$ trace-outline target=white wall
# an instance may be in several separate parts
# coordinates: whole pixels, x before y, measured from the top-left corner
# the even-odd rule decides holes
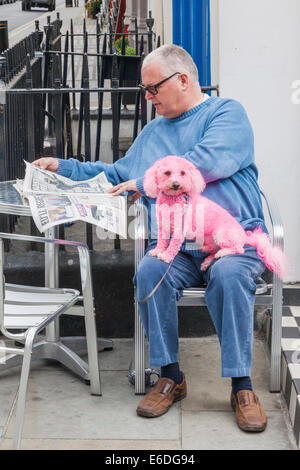
[[[286,281],[300,281],[300,251],[299,247],[300,219],[300,104],[292,104],[293,82],[300,79],[300,0],[219,0],[219,65],[220,95],[236,98],[245,106],[254,129],[255,136],[256,160],[259,171],[259,180],[262,187],[273,193],[279,206],[283,220],[285,233],[285,250],[293,265],[293,269]]]
[[[156,35],[161,37],[161,44],[171,44],[173,36],[172,23],[172,0],[148,0],[148,11],[152,11],[152,17],[155,19],[154,28]]]

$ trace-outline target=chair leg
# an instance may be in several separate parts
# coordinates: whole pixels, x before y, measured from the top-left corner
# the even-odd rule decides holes
[[[96,327],[95,316],[93,306],[86,305],[84,306],[85,314],[85,322],[86,334],[87,348],[89,369],[90,383],[91,390],[91,394],[101,396],[101,392],[100,371],[98,353],[97,331]]]
[[[135,298],[135,333],[134,337],[135,345],[135,394],[145,394],[145,334],[143,326],[140,317],[138,309],[137,301]]]
[[[273,295],[272,318],[272,324],[271,347],[271,359],[270,382],[270,392],[280,392],[280,383],[281,361],[281,348],[282,326],[282,281],[274,274],[273,289]]]
[[[18,395],[17,407],[15,424],[14,428],[13,447],[15,450],[19,450],[20,448],[22,432],[24,420],[25,407],[27,390],[30,367],[31,358],[33,342],[37,329],[32,327],[28,332],[26,339],[24,350],[24,354]]]

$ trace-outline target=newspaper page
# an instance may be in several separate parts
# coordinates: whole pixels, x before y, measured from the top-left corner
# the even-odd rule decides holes
[[[108,182],[104,172],[91,179],[82,181],[74,181],[52,172],[43,170],[36,166],[26,162],[26,174],[24,180],[17,180],[15,187],[21,194],[27,198],[30,206],[33,218],[40,232],[44,232],[48,229],[56,225],[80,220],[94,224],[119,235],[126,238],[127,234],[127,196],[113,196],[107,192],[113,185]]]
[[[112,186],[112,184],[108,182],[104,172],[103,172],[88,180],[78,181],[74,181],[70,179],[49,171],[41,169],[41,168],[35,165],[26,162],[26,169],[25,178],[23,182],[23,192],[27,194],[32,193],[58,193],[62,194],[67,193],[89,193],[93,192],[98,193],[107,193]]]

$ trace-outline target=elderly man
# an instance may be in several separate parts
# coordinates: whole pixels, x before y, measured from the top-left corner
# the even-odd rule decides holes
[[[68,160],[49,158],[38,159],[34,164],[75,180],[85,180],[103,171],[115,187],[111,190],[114,195],[133,190],[134,199],[143,196],[143,201],[148,211],[151,233],[148,250],[155,246],[156,221],[150,206],[156,202],[146,197],[143,186],[143,178],[146,170],[158,159],[168,155],[179,155],[191,161],[200,169],[207,185],[203,194],[223,206],[247,229],[251,230],[260,225],[265,230],[254,156],[253,133],[245,111],[236,100],[211,97],[202,93],[199,83],[197,69],[190,55],[180,47],[173,45],[164,45],[151,53],[145,58],[142,69],[142,89],[147,100],[151,101],[160,116],[149,123],[138,136],[124,158],[113,164],[109,164],[98,161],[94,163],[83,163],[73,159]],[[254,281],[265,269],[254,248],[247,246],[243,255],[230,255],[215,261],[204,273],[199,268],[206,255],[197,246],[184,243],[160,286],[146,302],[140,304],[140,316],[149,341],[150,366],[161,366],[161,377],[153,390],[142,399],[136,412],[143,417],[157,417],[166,412],[174,402],[183,399],[187,393],[186,379],[178,364],[178,323],[176,302],[184,288],[206,283],[206,302],[220,341],[221,349],[222,377],[232,377],[231,405],[235,411],[239,427],[246,431],[258,432],[265,430],[267,418],[252,388],[251,378],[254,300],[256,287]],[[146,254],[140,264],[134,279],[139,301],[147,297],[165,273],[168,265],[157,258]]]

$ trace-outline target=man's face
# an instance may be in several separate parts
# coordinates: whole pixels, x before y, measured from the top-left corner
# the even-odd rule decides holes
[[[168,80],[157,88],[158,93],[154,95],[147,91],[145,96],[146,100],[151,100],[158,114],[168,118],[173,118],[179,116],[184,112],[182,100],[182,90],[180,80],[180,75],[178,74]],[[151,64],[143,68],[142,69],[142,82],[144,86],[154,85],[160,82],[168,76],[161,71],[161,66],[158,62],[157,64]]]

